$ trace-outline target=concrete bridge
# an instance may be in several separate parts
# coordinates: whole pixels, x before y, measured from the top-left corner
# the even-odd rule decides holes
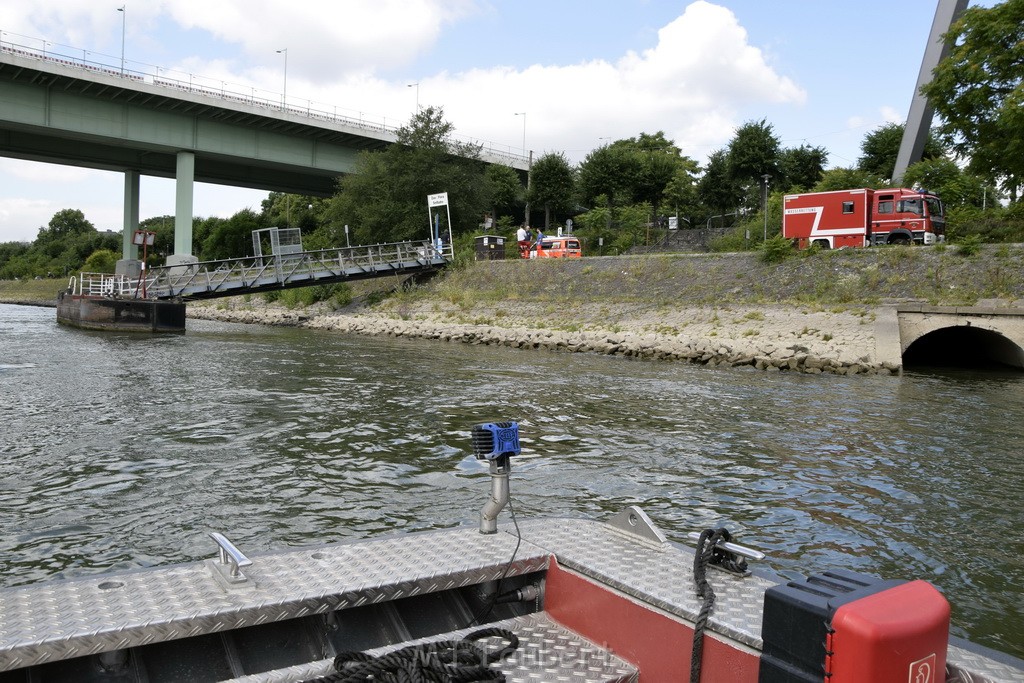
[[[123,258],[138,257],[131,238],[139,223],[139,174],[176,179],[174,254],[168,257],[168,265],[192,263],[193,182],[197,181],[317,196],[332,195],[338,176],[353,172],[358,151],[382,149],[395,142],[397,127],[368,122],[310,106],[295,106],[291,100],[258,98],[255,89],[219,87],[171,78],[155,66],[149,73],[87,60],[84,49],[81,56],[57,53],[0,39],[0,156],[123,172],[125,176],[123,240]],[[493,146],[483,146],[480,157],[487,163],[502,163],[525,172],[528,158]]]
[[[882,309],[876,323],[876,346],[879,359],[909,366],[1002,367],[1024,370],[1024,309],[999,305],[993,301],[983,301],[980,305],[967,307],[937,306],[914,304]]]

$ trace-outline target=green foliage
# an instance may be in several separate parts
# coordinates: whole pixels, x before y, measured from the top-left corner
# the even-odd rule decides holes
[[[271,192],[266,199],[261,202],[260,221],[264,227],[296,227],[302,230],[304,236],[315,231],[321,225],[321,216],[328,200],[326,198],[278,192]]]
[[[759,121],[748,121],[737,130],[729,144],[727,157],[729,174],[734,181],[744,185],[760,185],[762,176],[766,174],[770,176],[769,181],[772,185],[778,184],[780,177],[779,163],[781,143],[771,124],[767,123],[766,118]]]
[[[546,153],[533,163],[531,174],[531,186],[528,193],[529,199],[533,204],[545,207],[545,229],[550,228],[552,212],[563,214],[572,208],[575,185],[575,172],[563,153]]]
[[[724,214],[734,211],[738,205],[741,192],[740,186],[730,175],[727,150],[717,150],[709,155],[708,162],[703,175],[697,185],[698,194],[703,204],[707,206],[710,214]]]
[[[634,246],[651,243],[655,238],[651,231],[649,218],[651,213],[651,205],[644,203],[611,208],[599,206],[574,218],[574,233],[585,241],[587,255],[603,254],[608,255],[624,253]],[[603,247],[598,245],[603,238]]]
[[[639,173],[639,159],[631,154],[626,148],[607,145],[590,152],[579,167],[578,186],[581,199],[585,205],[594,206],[598,197],[603,195],[609,207],[630,202],[632,195],[632,186]]]
[[[825,171],[820,180],[812,187],[812,192],[819,192],[861,188],[879,189],[884,188],[887,184],[885,180],[860,169],[852,168],[836,168]]]
[[[980,252],[982,239],[976,234],[966,236],[959,241],[957,252],[960,255],[968,257],[977,255]]]
[[[99,249],[90,254],[82,267],[82,271],[98,273],[114,273],[119,254],[109,249]]]
[[[902,123],[888,123],[867,134],[861,144],[862,156],[858,159],[857,168],[865,173],[880,179],[886,184],[892,178],[899,149],[906,125]],[[941,158],[945,152],[943,144],[934,133],[930,131],[922,155],[922,160],[927,160]]]
[[[952,45],[949,55],[934,69],[933,80],[921,89],[943,121],[939,131],[959,156],[970,159],[970,169],[988,178],[1001,180],[1012,201],[1017,201],[1024,178],[1024,27],[1024,0],[1006,0],[990,7],[970,6],[953,25],[947,36]]]
[[[267,227],[262,223],[259,216],[250,209],[244,209],[227,219],[213,218],[207,219],[206,224],[210,226],[209,233],[202,243],[200,253],[201,259],[206,261],[241,257],[253,254],[252,231]]]
[[[976,234],[986,243],[1017,243],[1024,242],[1024,203],[1018,202],[1007,207],[991,206],[984,210],[976,206],[966,206],[954,207],[947,212],[946,239],[956,242],[969,235]]]
[[[741,226],[735,226],[733,230],[711,241],[709,248],[712,252],[737,252],[747,250],[750,246],[746,236],[746,230]]]
[[[96,231],[92,223],[87,220],[81,210],[75,209],[64,209],[57,212],[52,218],[46,228],[40,228],[36,241],[38,245],[62,240],[66,238]]]
[[[684,215],[695,210],[697,205],[696,178],[699,167],[694,160],[681,154],[681,150],[660,131],[654,134],[642,133],[636,138],[621,139],[592,151],[580,165],[577,184],[580,201],[591,208],[601,205],[614,210],[632,206],[648,205],[650,212],[643,222],[652,222],[658,213],[674,213],[678,210]]]
[[[763,211],[758,211],[741,220],[737,224],[737,228],[742,234],[746,241],[746,230],[750,232],[752,245],[745,246],[756,246],[764,242],[766,236],[770,238],[781,233],[783,199],[784,195],[780,193],[769,194],[768,201],[768,222],[765,222]]]
[[[910,166],[905,173],[903,181],[904,186],[926,188],[935,193],[940,197],[947,208],[968,205],[981,206],[986,189],[984,179],[962,169],[953,161],[944,157],[917,162]],[[989,200],[994,202],[996,198],[994,192],[989,189]]]
[[[164,215],[141,220],[138,229],[155,232],[154,244],[148,248],[147,259],[147,265],[152,266],[163,265],[167,255],[172,254],[174,250],[175,219],[173,215]],[[193,242],[200,245],[206,234],[201,235],[198,226],[202,223],[202,219],[194,219],[193,224]]]
[[[0,245],[0,279],[44,277],[61,277],[80,270],[87,257],[95,251],[103,249],[119,252],[121,248],[121,235],[111,232],[98,232],[79,210],[65,209],[57,212],[45,228],[41,228],[35,241],[30,245],[14,243]]]
[[[490,192],[493,186],[486,182],[485,164],[478,160],[480,147],[456,142],[452,138],[453,126],[444,120],[442,108],[427,107],[416,114],[408,124],[397,131],[398,143],[378,152],[361,152],[356,161],[356,172],[341,179],[338,194],[329,201],[323,215],[337,244],[344,244],[344,224],[350,224],[352,245],[428,238],[429,232],[426,213],[427,195],[447,192],[454,236],[475,232],[483,215],[491,208],[492,198]],[[442,211],[442,224],[447,221],[447,213]]]
[[[499,164],[489,164],[485,172],[485,181],[488,186],[488,192],[491,197],[494,216],[499,216],[501,211],[510,211],[519,207],[524,200],[525,188],[517,171],[511,167]]]
[[[781,189],[787,192],[801,192],[809,190],[821,179],[828,156],[828,151],[823,147],[814,147],[804,144],[799,147],[782,150],[779,161],[782,179]]]
[[[766,263],[778,263],[784,261],[795,253],[794,247],[791,241],[779,235],[775,235],[762,243],[758,248],[761,260]]]

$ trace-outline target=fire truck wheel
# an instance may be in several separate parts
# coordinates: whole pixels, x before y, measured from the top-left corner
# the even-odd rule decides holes
[[[903,246],[909,246],[911,242],[910,238],[905,235],[895,235],[889,240],[889,244]]]

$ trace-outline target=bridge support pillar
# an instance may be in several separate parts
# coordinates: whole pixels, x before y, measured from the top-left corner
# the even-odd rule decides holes
[[[176,190],[174,240],[174,253],[167,257],[166,263],[170,266],[187,265],[198,261],[192,254],[193,200],[195,168],[195,156],[193,152],[182,151],[177,153],[176,176]]]
[[[138,259],[138,247],[132,243],[133,234],[139,227],[140,172],[136,170],[125,170],[123,214],[122,245],[122,258],[116,262],[115,273],[133,278],[138,278],[141,272],[141,263]]]
[[[133,234],[139,228],[139,206],[140,184],[140,173],[136,170],[126,170],[124,180],[124,197],[122,243],[122,259],[138,259],[138,247],[132,243]]]

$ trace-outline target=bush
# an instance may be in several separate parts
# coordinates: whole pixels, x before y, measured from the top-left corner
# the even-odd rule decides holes
[[[790,256],[794,254],[794,250],[792,242],[780,235],[775,235],[764,242],[758,248],[761,260],[766,263],[776,263],[784,261]]]
[[[115,273],[116,263],[119,257],[116,253],[108,249],[101,249],[93,251],[85,261],[82,270],[86,272],[101,273]]]
[[[976,234],[965,236],[959,243],[957,253],[963,256],[970,257],[978,254],[981,249],[982,240],[980,236]]]

